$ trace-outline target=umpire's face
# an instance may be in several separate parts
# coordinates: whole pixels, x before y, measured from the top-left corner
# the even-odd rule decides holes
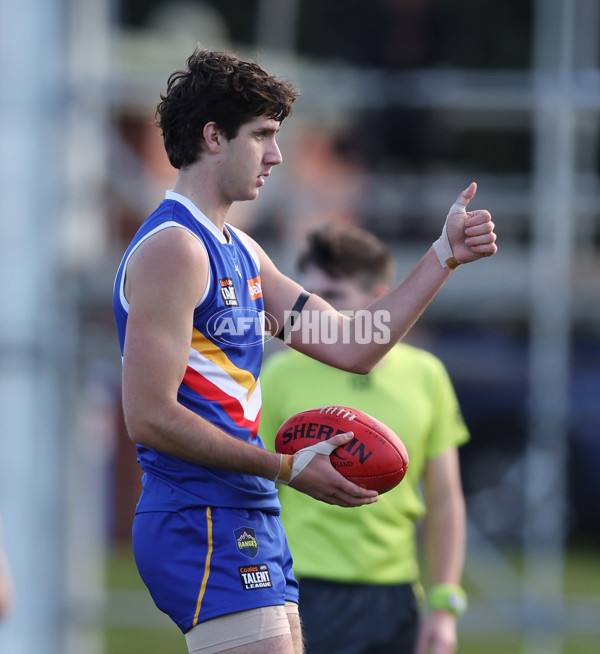
[[[302,276],[301,282],[306,290],[320,296],[332,305],[337,311],[350,311],[355,312],[366,307],[379,294],[376,288],[365,289],[359,277],[335,279],[316,266],[307,266]]]

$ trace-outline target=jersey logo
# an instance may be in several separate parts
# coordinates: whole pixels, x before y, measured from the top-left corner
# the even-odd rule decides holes
[[[250,296],[252,300],[256,300],[262,297],[262,293],[261,280],[260,275],[252,279],[248,279],[247,281],[249,289]]]
[[[228,277],[219,279],[219,284],[222,298],[226,306],[231,307],[238,307],[239,305],[235,289],[232,278]]]
[[[272,587],[272,583],[269,570],[267,564],[258,564],[256,565],[251,565],[238,568],[244,590],[252,590]]]
[[[258,552],[258,543],[256,537],[255,531],[253,528],[245,527],[241,527],[233,531],[234,535],[239,552],[250,558],[254,558]]]

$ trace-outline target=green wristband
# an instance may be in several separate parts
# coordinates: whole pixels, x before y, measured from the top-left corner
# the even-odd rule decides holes
[[[451,584],[437,584],[430,589],[427,595],[428,604],[431,609],[438,610],[444,610],[448,611],[458,618],[467,610],[467,597],[464,589],[457,585]]]

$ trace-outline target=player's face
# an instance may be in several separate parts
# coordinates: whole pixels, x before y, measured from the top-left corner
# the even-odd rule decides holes
[[[222,189],[230,202],[255,199],[258,195],[259,190],[265,183],[265,179],[270,175],[272,168],[282,162],[282,156],[276,138],[280,123],[275,120],[263,116],[256,118],[241,126],[237,136],[231,140],[224,139],[221,152],[221,175]]]
[[[350,279],[333,279],[320,269],[314,266],[309,266],[303,274],[302,283],[305,289],[320,296],[331,304],[337,311],[357,311],[365,308],[374,298],[374,294],[363,289],[358,281]]]

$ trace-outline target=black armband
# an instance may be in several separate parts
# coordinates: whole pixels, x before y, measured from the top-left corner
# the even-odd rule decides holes
[[[295,303],[283,327],[277,335],[277,338],[285,342],[287,337],[291,332],[303,308],[311,294],[305,290],[302,290]]]

